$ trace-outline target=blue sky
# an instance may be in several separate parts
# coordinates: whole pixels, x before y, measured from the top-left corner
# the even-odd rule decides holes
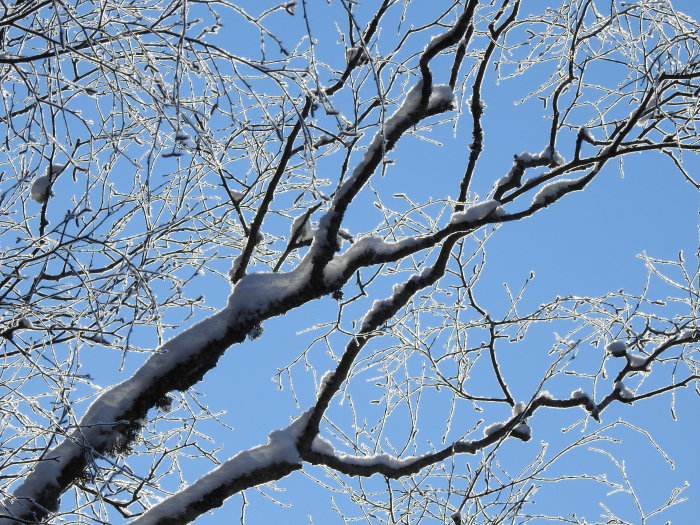
[[[576,193],[526,219],[497,228],[488,241],[486,264],[474,291],[482,305],[495,315],[503,314],[509,305],[504,283],[514,291],[535,272],[519,308],[529,310],[558,296],[595,296],[622,289],[632,294],[641,293],[648,273],[639,253],[662,259],[676,259],[681,249],[691,265],[698,246],[698,194],[664,157],[652,153],[624,160],[624,176],[619,164],[612,164],[583,192]],[[193,390],[195,396],[229,428],[208,420],[197,426],[200,442],[223,461],[240,451],[265,442],[270,431],[283,427],[314,402],[316,383],[334,364],[323,341],[313,343],[336,317],[339,303],[327,297],[264,323],[263,336],[232,348]],[[700,432],[696,401],[681,394],[676,401],[677,422],[670,417],[670,394],[629,406],[615,405],[605,412],[602,426],[621,419],[650,432],[675,463],[675,471],[641,432],[623,424],[607,432],[606,439],[578,448],[549,471],[549,475],[610,472],[612,481],[621,481],[605,451],[623,460],[647,510],[666,501],[671,489],[688,481],[692,484],[684,494],[692,501],[671,509],[648,523],[691,523],[700,497],[700,456],[694,438]],[[445,207],[444,200],[456,196],[471,139],[468,121],[455,130],[449,121],[424,134],[444,146],[406,135],[391,156],[396,162],[372,183],[374,191],[364,191],[348,212],[346,227],[355,235],[370,231],[382,218],[375,205],[378,193],[390,206],[405,207],[401,194],[418,202],[443,199],[429,208],[432,214]],[[478,166],[471,195],[473,201],[485,199],[496,180],[509,171],[515,154],[540,152],[547,143],[549,121],[542,117],[541,103],[537,98],[515,106],[512,100],[523,97],[541,79],[533,75],[495,84],[492,72],[484,92],[486,148]],[[307,467],[276,484],[281,490],[261,489],[281,502],[279,506],[253,489],[247,493],[249,523],[342,523],[333,505],[351,518],[361,514],[345,497],[320,486],[311,477],[334,484],[321,469]],[[634,500],[622,493],[606,495],[609,489],[586,480],[550,484],[539,492],[533,512],[574,513],[594,522],[601,518],[600,500],[634,524]],[[541,324],[532,328],[525,342],[499,346],[499,360],[518,400],[528,400],[542,375],[548,352],[564,325]],[[549,457],[581,436],[581,423],[565,433],[560,430],[581,420],[582,412],[542,410],[532,419],[533,439],[528,443],[507,439],[500,453],[504,467],[513,470],[524,467],[547,441]],[[355,402],[334,403],[331,414],[347,430],[352,428],[351,409],[371,421],[380,411],[377,368],[367,368],[350,386]],[[307,0],[312,35],[318,39],[317,56],[337,65],[345,62],[334,24],[326,16],[338,3]],[[103,386],[123,380],[142,362],[143,354],[128,356],[121,371],[122,355],[118,352],[83,352],[83,366]],[[439,440],[451,408],[445,392],[427,391],[420,414],[419,452]],[[468,403],[455,406],[455,422],[446,434],[454,440],[484,418],[488,425],[511,415],[506,407],[485,407],[478,413]],[[258,56],[259,36],[231,18],[217,36],[218,42],[241,56]],[[293,47],[306,31],[299,15],[303,5],[300,1],[294,18],[281,11],[268,19],[268,27],[281,36],[286,46]],[[189,291],[204,294],[210,308],[224,307],[230,288],[226,280],[209,273],[195,279]],[[409,273],[388,277],[372,288],[371,296],[346,308],[347,319],[357,318]],[[238,494],[219,510],[196,521],[208,524],[238,522],[242,497]],[[416,1],[410,3],[408,23],[419,23],[450,3]],[[584,345],[571,368],[595,371],[602,348]],[[181,478],[190,483],[213,467],[206,461],[187,461]],[[405,416],[383,434],[394,445],[403,443],[409,431]],[[341,158],[334,157],[318,163],[319,175],[336,182]],[[284,236],[289,228],[290,218],[277,215],[265,222],[265,231]],[[546,386],[557,397],[566,397],[578,385],[563,377]],[[700,4],[695,0],[675,0],[674,5],[699,19]],[[664,299],[672,290],[654,279],[650,293]],[[453,463],[462,469],[479,464],[476,457],[458,456]],[[67,183],[56,189],[57,200],[82,190]],[[381,31],[386,40],[395,38],[396,13]],[[384,489],[384,479],[359,480],[368,491]],[[356,13],[363,24],[374,3],[361,1]],[[337,356],[347,338],[336,334],[328,340]],[[558,143],[562,154],[571,157],[574,135]],[[167,181],[167,161],[160,161],[152,177]],[[254,14],[272,2],[239,2]],[[314,343],[306,358],[295,363],[288,374],[280,371]],[[138,332],[138,346],[151,347],[155,338]],[[698,158],[686,158],[689,173],[700,173]],[[66,206],[52,207],[52,222],[62,219]],[[368,354],[392,343],[379,339],[367,348]],[[423,35],[411,43],[417,52],[427,43]],[[114,172],[131,169],[126,162],[115,165]],[[149,460],[133,457],[133,463],[146,467]],[[405,366],[417,374],[421,373],[412,360]],[[344,289],[347,297],[357,290],[351,283]],[[552,2],[536,1],[527,6],[544,7]],[[608,361],[609,375],[616,373],[616,364]],[[587,432],[599,428],[597,423],[587,422]],[[362,154],[353,155],[350,166],[358,162]],[[186,325],[209,312],[198,312]],[[132,179],[120,179],[128,190]],[[177,326],[166,333],[174,336],[181,327]],[[170,480],[169,489],[177,489],[177,481]],[[463,121],[469,120],[462,100]],[[484,380],[483,390],[494,387]]]
[[[648,272],[638,254],[673,260],[681,249],[691,260],[698,243],[698,195],[674,170],[671,163],[656,154],[625,160],[623,177],[617,165],[610,165],[590,187],[525,220],[499,229],[488,242],[488,260],[477,292],[496,311],[505,303],[504,282],[517,289],[533,270],[536,276],[522,304],[533,306],[559,295],[598,295],[621,289],[634,293],[642,289]],[[287,381],[281,391],[271,380],[281,363],[289,362],[304,349],[315,333],[294,333],[334,316],[335,306],[329,298],[265,323],[264,336],[230,351],[197,389],[207,394],[212,410],[228,410],[222,418],[235,430],[211,435],[224,443],[221,458],[265,441],[269,430],[283,426],[313,400],[313,373],[300,374],[294,383],[299,405],[294,404]],[[691,487],[684,493],[691,501],[671,509],[649,523],[691,523],[700,493],[697,485],[700,460],[693,438],[700,429],[692,404],[679,395],[677,423],[669,415],[669,395],[630,406],[617,406],[606,412],[603,423],[611,423],[620,417],[651,432],[676,465],[675,471],[636,430],[622,426],[610,434],[625,439],[624,444],[607,441],[594,446],[616,453],[627,465],[631,480],[648,506],[663,504],[671,489],[689,480]],[[537,101],[515,106],[509,103],[518,87],[518,79],[486,90],[486,150],[480,163],[473,190],[484,197],[496,179],[509,170],[512,155],[524,151],[539,152],[545,144],[548,121],[541,119]],[[402,191],[409,195],[425,195],[428,185],[436,198],[453,193],[466,156],[453,146],[440,153],[431,145],[408,136],[391,156],[398,161],[387,177],[400,177]],[[330,511],[329,494],[298,473],[276,484],[286,490],[277,496],[292,507],[275,507],[250,490],[250,522],[306,523],[310,513],[314,523],[341,523],[336,514]],[[635,523],[631,497],[623,494],[606,495],[606,489],[584,481],[555,484],[538,495],[543,504],[535,509],[578,513],[593,522],[600,518],[599,500]],[[512,440],[505,444],[504,459],[516,464],[536,452],[541,440],[549,440],[553,450],[577,431],[561,436],[561,415],[542,412],[532,423],[534,438],[528,445]],[[562,462],[556,473],[582,469],[592,474],[613,470],[609,457],[583,448]],[[535,362],[514,350],[510,360],[504,360],[504,373],[522,376],[524,386],[531,366],[533,374],[540,373]],[[238,496],[223,509],[198,521],[203,524],[237,519]],[[349,227],[371,222],[362,206],[371,206],[369,198],[351,211]],[[552,345],[553,334],[544,326],[528,344]],[[698,19],[700,8],[697,1],[686,0],[673,3]],[[446,140],[464,144],[469,141],[467,126],[453,139],[449,130],[442,133]],[[317,352],[314,362],[319,378],[331,363]],[[325,36],[332,26],[312,25],[313,34]],[[698,160],[689,158],[690,172],[698,173]],[[222,292],[206,290],[206,294],[223,299]],[[321,475],[318,469],[304,468],[312,475]],[[576,414],[568,416],[570,424],[580,417]],[[469,457],[458,457],[457,463],[470,461]],[[669,292],[657,284],[660,295]]]

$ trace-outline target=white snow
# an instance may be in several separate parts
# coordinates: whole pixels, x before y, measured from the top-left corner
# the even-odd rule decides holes
[[[563,195],[574,185],[580,182],[580,179],[560,179],[549,183],[542,187],[533,198],[532,205],[547,205]]]
[[[30,195],[33,200],[39,203],[45,203],[48,199],[50,195],[51,176],[47,174],[37,177],[34,181],[30,189]]]
[[[612,355],[616,357],[620,357],[625,355],[627,350],[627,345],[625,341],[619,340],[615,340],[606,345],[605,350]]]
[[[579,388],[571,393],[571,398],[574,399],[590,399],[590,397],[586,392]]]
[[[229,273],[229,277],[232,281],[235,276],[242,261],[242,256],[240,253],[234,260],[232,264],[231,268],[228,273]]]
[[[498,180],[495,185],[495,189],[497,189],[509,183],[515,173],[516,169],[516,165],[514,163],[514,166],[510,169],[508,173],[499,179]]]
[[[275,302],[282,302],[297,294],[300,287],[307,283],[310,275],[310,264],[300,264],[295,270],[285,273],[262,272],[249,274],[245,278],[238,282],[228,300],[228,308],[223,311],[232,316],[241,311],[257,316],[266,310]]]
[[[66,165],[60,164],[51,164],[49,169],[50,173],[54,178],[64,171],[66,167]]]
[[[387,242],[378,237],[368,236],[358,240],[344,253],[333,258],[324,269],[324,276],[327,283],[331,285],[340,281],[343,273],[349,264],[354,260],[358,258],[363,258],[373,254],[380,256],[385,255],[389,256],[394,253],[400,250],[409,249],[420,242],[420,237],[409,237],[397,242]],[[328,216],[324,216],[321,221],[321,226],[318,231],[323,231],[323,219]]]
[[[245,194],[243,192],[235,190],[231,190],[230,193],[232,198],[236,203],[240,203],[243,199]]]
[[[636,125],[642,127],[646,126],[651,119],[656,117],[659,113],[659,102],[658,97],[655,93],[650,99],[641,115],[638,118]],[[638,109],[632,112],[631,117]]]
[[[360,55],[359,59],[359,63],[361,64],[367,61],[368,57],[366,50],[362,47],[351,47],[345,50],[346,63],[350,63],[358,54]]]
[[[546,390],[544,390],[540,392],[538,397],[544,399],[551,400],[555,399],[554,398],[550,392]]]
[[[501,422],[497,422],[490,425],[484,428],[483,432],[485,436],[488,436],[498,431],[503,428],[505,424]]]
[[[265,273],[248,275],[236,284],[229,298],[228,305],[210,317],[185,330],[163,345],[128,379],[105,390],[89,407],[79,426],[44,456],[45,460],[36,464],[20,486],[14,492],[14,498],[4,500],[5,513],[20,514],[25,503],[41,493],[46,485],[55,484],[65,466],[74,458],[84,453],[85,447],[112,447],[120,437],[114,426],[142,393],[148,390],[181,363],[197,356],[210,342],[224,339],[231,327],[257,319],[266,312],[298,295],[300,287],[308,282],[310,265],[302,265],[290,273]],[[238,472],[273,459],[289,461],[297,453],[289,447],[290,440],[283,433],[271,435],[268,445],[242,453],[231,466],[222,468]]]
[[[266,468],[276,464],[285,463],[298,465],[302,462],[296,446],[297,439],[306,426],[312,410],[308,410],[284,429],[274,431],[269,435],[267,444],[241,452],[198,480],[192,485],[162,501],[131,523],[135,525],[150,525],[166,518],[176,519],[189,504],[200,500],[215,488],[226,484],[244,475],[249,474],[258,469]],[[393,468],[400,468],[412,464],[421,457],[412,457],[399,458],[384,454],[361,456],[346,455],[337,453],[330,442],[317,435],[311,447],[314,451],[335,457],[347,464],[366,466],[383,465]]]
[[[453,214],[450,221],[450,224],[456,224],[476,222],[487,217],[495,212],[497,216],[502,213],[502,208],[499,214],[498,208],[500,203],[496,200],[492,199],[471,206],[467,209],[465,211]]]
[[[45,203],[53,194],[51,191],[51,185],[65,169],[67,165],[54,163],[47,167],[46,174],[38,177],[34,180],[30,189],[30,197],[35,201],[39,203]]]
[[[696,334],[700,331],[700,327],[693,327],[695,328],[691,328],[683,330],[675,339],[693,339],[698,336]]]
[[[26,329],[30,329],[34,328],[34,325],[28,318],[24,317],[18,320],[18,327]]]
[[[290,229],[290,239],[292,239],[295,234],[297,233],[296,242],[303,242],[310,241],[313,237],[314,233],[311,224],[311,220],[306,213],[303,213],[294,220]],[[300,230],[298,234],[296,230]],[[302,222],[304,223],[302,227]]]
[[[583,127],[580,130],[581,135],[587,139],[587,140],[594,141],[595,139],[588,129],[589,128]]]
[[[634,397],[634,393],[628,388],[626,387],[622,381],[620,381],[615,383],[615,390],[619,391],[620,398],[625,399],[630,399]]]
[[[376,321],[375,316],[380,312],[386,308],[390,308],[394,307],[397,296],[402,293],[406,286],[410,283],[414,283],[423,279],[433,270],[433,267],[427,266],[429,267],[424,267],[420,274],[414,274],[407,282],[394,284],[391,297],[374,301],[372,306],[365,316],[361,325],[361,330],[363,331],[370,330],[372,326]]]
[[[331,379],[334,375],[334,370],[328,370],[322,377],[317,390],[317,397],[319,396],[324,389],[326,385]]]
[[[343,239],[351,243],[354,243],[354,239],[352,235],[348,230],[341,228],[338,232],[338,236]]]
[[[481,99],[479,99],[478,102],[479,107],[483,110],[484,109],[487,107],[486,103]],[[469,97],[469,99],[467,101],[467,106],[471,112],[472,100],[473,102],[473,97]]]
[[[108,340],[101,334],[100,333],[96,333],[85,337],[87,338],[86,339],[99,344],[109,344]]]
[[[317,452],[332,456],[345,463],[351,465],[365,466],[384,465],[390,468],[396,469],[408,466],[425,456],[409,456],[400,458],[383,453],[372,455],[361,456],[341,454],[337,452],[329,441],[317,435],[312,445],[312,449]],[[426,456],[432,455],[429,452]]]
[[[628,353],[626,356],[630,366],[635,368],[646,367],[647,363],[647,357],[643,355],[637,354],[632,354]]]
[[[566,163],[565,158],[555,151],[552,153],[550,146],[548,144],[541,153],[535,154],[524,152],[516,156],[516,160],[522,161],[526,164],[534,163],[543,160],[551,161],[557,165],[561,165]]]
[[[517,416],[519,415],[526,410],[527,406],[528,405],[524,402],[517,402],[512,408],[512,414],[513,416]]]
[[[334,448],[332,444],[327,440],[321,436],[317,435],[314,439],[311,447],[313,451],[331,456],[339,457]]]
[[[326,134],[322,134],[318,139],[314,145],[317,147],[321,147],[322,146],[333,142],[333,137]]]

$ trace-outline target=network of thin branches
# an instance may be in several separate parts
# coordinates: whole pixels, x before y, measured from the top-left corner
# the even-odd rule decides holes
[[[665,159],[691,195],[700,189],[692,170],[700,144],[700,40],[697,23],[666,0],[526,2],[515,0],[237,2],[220,0],[20,0],[0,6],[0,126],[5,140],[0,156],[0,495],[0,523],[188,523],[234,497],[242,522],[252,515],[248,499],[261,495],[277,506],[277,481],[289,476],[327,492],[318,510],[331,509],[338,523],[522,523],[554,517],[537,493],[574,478],[632,495],[640,524],[680,502],[682,489],[669,488],[661,502],[640,505],[622,462],[609,455],[618,477],[559,470],[559,461],[592,448],[608,455],[604,444],[627,432],[641,436],[671,462],[647,431],[623,418],[652,398],[662,398],[674,415],[676,400],[697,398],[700,288],[699,254],[667,261],[644,255],[649,277],[639,292],[614,291],[598,297],[557,296],[536,306],[527,300],[533,274],[494,302],[480,287],[488,272],[487,249],[493,237],[549,207],[565,206],[570,195],[622,170],[625,157],[636,154]],[[259,447],[240,446],[222,411],[256,399],[205,398],[194,389],[225,355],[256,339],[276,346],[283,336],[287,353],[266,352],[249,358],[275,362],[277,384],[300,408]],[[534,115],[530,132],[539,149],[515,155],[498,144],[509,134],[513,103]],[[262,329],[287,312],[309,323],[282,335]],[[415,170],[414,147],[430,157],[433,174]],[[527,354],[528,374],[514,374],[508,360]],[[605,523],[627,523],[613,509],[603,506]],[[536,446],[530,438],[539,431],[557,441]],[[556,409],[563,419],[533,420]],[[235,453],[230,459],[216,452],[225,444]],[[572,512],[564,522],[587,523]],[[606,409],[622,419],[604,420]],[[229,372],[240,381],[246,369]]]

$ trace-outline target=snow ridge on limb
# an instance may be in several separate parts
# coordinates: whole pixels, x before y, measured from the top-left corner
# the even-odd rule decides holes
[[[533,206],[547,206],[554,202],[567,193],[579,190],[584,182],[584,177],[579,179],[559,179],[545,185],[537,192],[533,198],[532,203]]]
[[[565,164],[565,160],[557,151],[552,152],[550,146],[546,146],[543,151],[537,154],[533,154],[526,152],[514,156],[514,160],[513,165],[508,173],[496,182],[494,188],[494,199],[500,201],[507,191],[520,187],[522,183],[522,177],[527,169],[531,168],[548,166],[555,167]]]
[[[296,419],[287,427],[270,433],[266,444],[242,451],[186,488],[160,502],[130,524],[135,525],[156,525],[168,523],[187,523],[208,510],[221,505],[225,499],[238,492],[271,481],[278,480],[303,466],[296,445],[298,435],[308,418],[308,412]]]
[[[364,154],[363,158],[353,171],[352,176],[345,181],[335,194],[332,204],[336,207],[356,194],[359,189],[367,180],[379,164],[383,153],[393,148],[397,141],[404,132],[424,118],[453,109],[454,105],[454,93],[449,85],[433,85],[430,97],[426,106],[421,106],[421,99],[422,81],[418,81],[408,92],[402,104],[390,117],[385,120],[382,130],[378,131]]]
[[[323,269],[333,257],[337,247],[337,238],[345,212],[355,196],[365,185],[382,161],[384,154],[392,149],[405,132],[425,118],[454,109],[454,95],[449,85],[433,86],[427,106],[420,106],[422,83],[418,82],[407,94],[401,106],[386,120],[382,129],[374,137],[360,162],[354,169],[352,174],[338,189],[333,199],[331,209],[319,220],[319,228],[315,235],[312,247],[307,256],[313,263],[313,280],[321,280]]]
[[[504,213],[503,209],[499,207],[500,203],[496,199],[491,199],[471,206],[466,210],[462,212],[458,212],[453,214],[449,224],[472,223],[481,220],[491,215],[499,216]]]
[[[358,267],[394,261],[400,258],[434,246],[451,235],[459,232],[464,235],[485,224],[498,221],[506,213],[494,199],[475,204],[464,211],[454,213],[448,225],[432,234],[410,237],[394,242],[389,242],[379,237],[369,236],[358,240],[347,251],[332,258],[327,264],[323,272],[324,282],[330,288],[334,288],[345,282]]]

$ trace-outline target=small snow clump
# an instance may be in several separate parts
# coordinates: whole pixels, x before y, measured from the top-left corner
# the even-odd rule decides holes
[[[606,345],[605,350],[613,356],[616,357],[621,357],[626,355],[627,345],[625,341],[619,340],[615,340]]]
[[[51,176],[47,174],[48,175],[43,175],[35,179],[30,189],[30,195],[33,200],[39,203],[43,203],[47,202],[49,197],[52,196],[52,192],[50,191],[51,181]]]
[[[626,387],[622,381],[615,382],[615,390],[619,392],[620,398],[624,400],[628,399],[632,399],[634,397],[634,393],[630,389]]]

